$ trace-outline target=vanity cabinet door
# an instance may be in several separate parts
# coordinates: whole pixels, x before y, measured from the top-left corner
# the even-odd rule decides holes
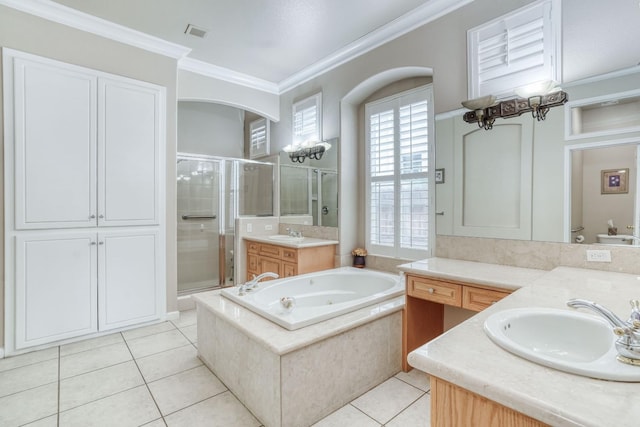
[[[297,275],[297,265],[284,262],[283,263],[283,276],[285,277],[289,277]]]
[[[163,89],[145,83],[123,79],[101,77],[99,81],[98,110],[99,119],[98,124],[98,226],[153,225],[159,224],[160,196],[160,173],[162,169],[160,143],[163,137],[163,123],[161,112],[164,96]]]
[[[13,188],[6,188],[8,192],[15,192],[15,230],[34,229],[88,227],[96,225],[96,90],[97,78],[77,67],[35,57],[17,58],[13,60],[13,68],[4,71],[13,72],[13,81],[9,75],[5,77],[13,93],[14,108],[7,108],[7,128],[13,131],[13,141],[10,137],[5,140],[7,152],[7,173],[15,167],[15,183]]]
[[[16,237],[15,304],[15,348],[19,349],[83,335],[97,331],[97,253],[96,232],[49,232],[22,234]]]
[[[159,248],[159,235],[157,230],[148,228],[128,231],[103,232],[98,234],[99,286],[99,327],[102,331],[158,319],[162,310],[164,299],[164,292],[157,284],[161,273],[162,263]]]
[[[282,262],[279,260],[266,257],[260,257],[259,260],[259,274],[267,272],[272,272],[282,276],[281,266],[282,268]],[[273,280],[268,277],[262,280]]]

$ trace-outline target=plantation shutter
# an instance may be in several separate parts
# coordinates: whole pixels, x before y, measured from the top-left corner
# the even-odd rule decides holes
[[[267,119],[263,118],[254,121],[250,123],[250,157],[251,159],[269,154],[269,137],[268,132],[269,128]]]
[[[468,31],[468,53],[470,99],[486,95],[510,95],[515,88],[544,80],[559,80],[559,74],[557,52],[557,40],[559,40],[559,32],[554,26],[551,0],[547,0],[535,3]],[[560,26],[558,21],[555,25]]]
[[[367,222],[368,226],[367,245],[373,252],[383,255],[408,257],[423,256],[429,251],[430,217],[430,183],[428,178],[430,169],[430,124],[433,123],[430,108],[432,96],[430,86],[365,105],[368,173]]]
[[[317,94],[293,105],[293,121],[294,141],[299,142],[312,141],[317,142],[321,141],[321,134],[320,130],[321,122],[321,94]]]

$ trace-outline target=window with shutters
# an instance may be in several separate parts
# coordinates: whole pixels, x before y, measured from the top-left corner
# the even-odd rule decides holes
[[[249,131],[250,135],[250,158],[252,159],[269,155],[270,151],[270,124],[269,119],[263,118],[251,122]]]
[[[503,98],[514,94],[514,89],[541,81],[552,80],[559,82],[561,78],[560,69],[560,26],[561,22],[560,7],[561,0],[541,0],[467,31],[468,54],[469,98],[471,99],[487,95],[495,95]]]
[[[428,85],[367,104],[365,108],[367,198],[366,196],[367,249],[374,254],[414,259],[430,256],[434,233],[433,222],[434,208],[433,157],[434,135],[432,86]]]
[[[296,145],[308,142],[318,142],[322,141],[322,134],[321,130],[322,124],[322,94],[319,93],[293,104],[293,144]]]

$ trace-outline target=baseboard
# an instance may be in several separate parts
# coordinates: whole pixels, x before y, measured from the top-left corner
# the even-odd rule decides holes
[[[0,347],[0,359],[4,358],[5,352],[4,353],[4,348],[2,347]]]
[[[165,318],[165,320],[169,321],[174,320],[178,320],[179,318],[179,311],[174,311],[172,312],[167,312]]]
[[[193,309],[195,309],[195,302],[191,296],[192,295],[186,295],[184,296],[179,296],[178,299],[178,310],[181,311],[185,311]]]

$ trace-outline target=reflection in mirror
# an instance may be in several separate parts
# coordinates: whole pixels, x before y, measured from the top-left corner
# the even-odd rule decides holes
[[[289,153],[281,152],[279,157],[280,169],[280,216],[296,216],[298,221],[319,226],[338,227],[338,181],[337,164],[338,138],[327,141],[332,147],[324,153],[321,159],[307,159],[302,163],[293,163],[290,158]],[[282,222],[288,222],[284,218]]]
[[[637,142],[589,148],[571,149],[571,241],[576,243],[637,245],[638,214],[637,209],[637,154],[640,146]]]

